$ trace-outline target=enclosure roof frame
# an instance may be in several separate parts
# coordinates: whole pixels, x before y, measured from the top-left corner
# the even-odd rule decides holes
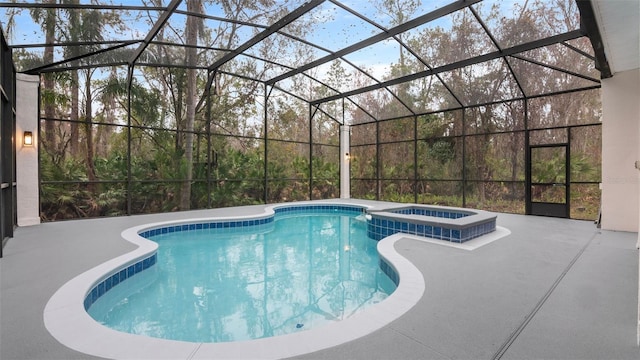
[[[385,87],[396,85],[428,76],[450,71],[472,65],[513,55],[522,52],[578,38],[584,36],[580,30],[574,30],[568,32],[541,39],[485,54],[462,60],[428,70],[418,72],[402,77],[386,81],[377,85],[373,85],[355,90],[313,101],[310,102],[313,104],[335,100],[341,98],[355,95]]]
[[[22,71],[29,74],[42,74],[63,71],[129,65],[129,78],[137,67],[169,67],[215,71],[232,76],[262,83],[314,105],[345,99],[376,120],[383,120],[364,108],[353,96],[377,90],[386,90],[397,104],[406,110],[406,116],[414,116],[423,113],[425,109],[419,109],[392,90],[393,86],[432,76],[439,81],[446,92],[462,107],[469,106],[441,74],[494,60],[502,59],[510,76],[524,98],[530,97],[523,88],[522,81],[514,70],[512,63],[515,59],[543,68],[559,72],[598,84],[600,79],[567,68],[525,56],[523,52],[552,45],[559,44],[582,56],[595,62],[595,68],[600,71],[601,79],[613,76],[604,51],[603,42],[596,22],[592,0],[574,0],[580,14],[580,28],[503,48],[492,31],[476,8],[484,0],[455,0],[396,25],[388,28],[372,18],[338,0],[310,0],[301,3],[270,24],[264,24],[254,18],[245,19],[224,17],[208,13],[201,13],[184,10],[182,0],[171,0],[167,6],[127,5],[72,3],[37,3],[18,0],[10,2],[0,2],[0,9],[27,9],[88,10],[130,12],[143,11],[155,12],[159,14],[151,27],[142,39],[91,41],[66,41],[29,43],[10,45],[14,49],[37,49],[47,47],[66,48],[88,46],[91,51],[27,69]],[[407,42],[400,38],[401,34],[456,13],[468,9],[493,45],[494,51],[437,66],[421,56]],[[361,40],[352,42],[337,50],[332,50],[312,40],[285,31],[286,27],[326,3],[371,26],[377,32]],[[252,36],[231,48],[209,44],[192,45],[159,39],[157,35],[169,22],[175,14],[242,26],[254,32]],[[385,80],[378,78],[365,68],[346,57],[372,45],[389,40],[393,41],[425,69]],[[247,51],[275,33],[323,53],[317,58],[301,63],[287,64]],[[220,52],[220,57],[214,58],[211,63],[188,66],[160,61],[153,63],[139,59],[150,45],[178,47]],[[336,60],[342,61],[367,78],[369,83],[355,88],[339,90],[308,71],[327,65]],[[263,78],[256,78],[224,69],[224,65],[241,55],[261,62],[279,67],[284,72]],[[312,98],[291,92],[278,84],[301,74],[335,94],[317,98]],[[138,44],[123,61],[100,58],[96,56]],[[594,55],[567,42],[581,37],[588,37],[593,47]],[[510,96],[497,101],[507,102],[519,97]],[[205,87],[211,87],[213,79],[209,78]]]

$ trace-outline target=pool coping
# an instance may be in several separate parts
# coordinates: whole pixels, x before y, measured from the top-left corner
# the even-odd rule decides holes
[[[480,238],[461,244],[447,244],[441,240],[433,240],[401,233],[392,235],[379,241],[378,250],[380,255],[396,272],[400,280],[399,286],[388,298],[342,321],[328,324],[318,328],[280,336],[253,340],[221,343],[198,343],[161,339],[125,333],[110,329],[98,323],[85,311],[84,300],[86,295],[96,283],[100,282],[116,269],[138,262],[156,251],[158,244],[137,235],[141,231],[156,226],[199,221],[233,219],[253,219],[270,214],[276,207],[318,205],[312,202],[298,202],[294,203],[265,206],[263,214],[247,216],[219,217],[179,220],[146,224],[127,229],[122,232],[122,237],[139,247],[135,250],[101,264],[77,276],[58,289],[48,302],[43,313],[45,326],[54,338],[67,347],[88,354],[108,358],[165,359],[206,359],[214,355],[221,358],[236,359],[254,358],[259,359],[284,358],[313,352],[342,344],[364,336],[384,327],[408,311],[420,300],[425,289],[424,279],[421,272],[411,263],[394,249],[394,244],[401,239],[410,239],[473,250],[472,242],[479,243]],[[354,204],[335,201],[323,204],[353,206]],[[367,205],[355,205],[366,209],[373,208]]]
[[[434,225],[443,224],[456,229],[461,229],[475,225],[479,222],[497,218],[496,214],[481,210],[469,209],[453,207],[446,207],[434,205],[405,205],[394,207],[388,207],[378,210],[370,210],[369,213],[384,218],[398,220],[409,219],[417,223]],[[405,214],[397,213],[396,211],[415,208],[440,210],[447,212],[453,211],[466,214],[467,216],[454,219],[424,215]]]

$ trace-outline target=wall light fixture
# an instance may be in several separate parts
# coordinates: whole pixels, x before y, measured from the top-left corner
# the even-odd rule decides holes
[[[32,146],[33,144],[33,135],[31,131],[24,131],[23,138],[23,144],[26,146]]]

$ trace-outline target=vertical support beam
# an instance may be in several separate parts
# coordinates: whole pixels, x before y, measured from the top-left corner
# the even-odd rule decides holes
[[[414,114],[414,135],[413,133],[414,141],[414,160],[413,158],[414,166],[413,183],[414,183],[413,187],[414,197],[414,204],[418,204],[418,117]]]
[[[268,86],[265,82],[264,87],[264,111],[263,115],[264,123],[264,139],[263,137],[264,145],[264,165],[263,174],[264,180],[263,184],[264,188],[263,191],[264,203],[266,204],[268,201],[268,148],[267,144],[268,124],[268,99],[269,97]]]
[[[463,159],[462,164],[463,168],[462,169],[462,208],[466,207],[466,199],[467,177],[467,168],[465,165],[467,161],[466,156],[466,142],[467,138],[466,133],[466,108],[463,107],[462,112],[462,155]]]
[[[530,141],[529,121],[528,106],[528,98],[524,98],[524,124],[525,128],[524,137],[525,169],[525,214],[530,215],[532,210],[531,201],[531,164]]]
[[[636,242],[636,247],[639,251],[638,252],[638,304],[637,321],[638,319],[637,326],[637,344],[640,348],[640,226],[639,224],[637,243]],[[637,145],[637,155],[636,159],[638,159],[635,163],[638,176],[637,180],[640,185],[640,164],[638,161],[640,161],[640,142]],[[640,127],[638,127],[637,138],[640,139]],[[638,223],[640,224],[640,210],[639,208],[638,215]],[[640,203],[640,196],[639,198],[639,205]]]
[[[350,149],[350,125],[341,125],[340,128],[340,199],[350,199],[350,171],[351,157],[352,155]]]
[[[39,197],[39,168],[38,163],[39,139],[39,108],[35,102],[39,99],[39,88],[40,80],[39,76],[22,74],[18,73],[16,77],[16,134],[15,138],[17,198],[17,226],[27,226],[40,224]],[[32,145],[24,145],[24,131],[32,132]],[[13,121],[10,119],[3,119],[3,121]]]
[[[132,117],[131,113],[132,107],[132,101],[131,97],[133,76],[134,67],[131,64],[128,69],[127,99],[127,211],[127,215],[132,215],[132,172],[131,167],[132,149],[131,144],[132,136],[131,129]]]
[[[209,86],[205,89],[206,93],[206,125],[207,147],[206,159],[207,163],[206,169],[207,185],[207,207],[210,208],[212,207],[212,166],[214,165],[214,161],[212,152],[211,135],[211,107],[212,109],[211,98],[212,94],[211,91],[212,83],[215,84],[215,79],[212,79],[216,76],[216,71],[208,71],[208,77],[214,81],[208,81]]]
[[[313,196],[313,162],[312,164],[313,158],[313,120],[314,112],[312,112],[312,107],[310,103],[309,105],[309,149],[309,192],[308,196],[309,200],[313,200],[312,194]]]
[[[571,128],[567,128],[567,138],[568,142],[566,148],[565,181],[566,183],[565,188],[566,210],[566,214],[567,218],[571,218],[571,190],[570,192],[571,184]]]
[[[380,162],[381,158],[380,153],[380,130],[379,121],[376,120],[376,173],[375,171],[376,177],[376,200],[380,201],[381,187],[382,185],[380,177],[380,172],[381,174],[380,167],[381,167]]]
[[[0,144],[0,259],[3,255],[3,247],[6,239],[13,237],[14,227],[17,223],[17,201],[16,160],[17,154],[16,110],[16,75],[12,57],[12,49],[8,47],[3,34],[0,34],[0,90]],[[36,99],[40,100],[38,93]]]

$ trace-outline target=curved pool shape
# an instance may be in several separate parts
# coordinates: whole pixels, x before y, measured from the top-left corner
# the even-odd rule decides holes
[[[273,218],[275,212],[294,210],[301,207],[365,207],[351,204],[327,203],[300,203],[266,207],[264,215],[228,218],[198,219],[142,225],[122,231],[123,238],[138,246],[136,250],[106,262],[74,278],[60,288],[47,303],[44,313],[44,323],[49,332],[60,342],[71,349],[92,355],[109,358],[164,359],[204,359],[213,357],[232,359],[258,358],[264,359],[289,357],[308,353],[339,345],[357,339],[383,327],[402,315],[415,305],[422,296],[425,288],[423,276],[417,268],[394,250],[394,243],[407,236],[403,234],[392,235],[380,241],[377,246],[380,257],[381,267],[399,283],[396,290],[386,299],[344,320],[330,323],[319,328],[278,336],[252,340],[216,343],[191,342],[161,339],[115,331],[100,324],[90,317],[86,309],[109,289],[116,289],[127,282],[114,287],[115,275],[121,281],[131,276],[143,276],[152,277],[155,267],[158,244],[138,235],[164,228],[187,229],[195,224],[222,223],[229,227],[267,221]]]
[[[191,223],[186,230],[172,226],[145,231],[140,235],[159,244],[156,266],[153,259],[142,263],[142,271],[152,275],[140,277],[133,266],[134,276],[119,284],[125,269],[113,274],[92,290],[85,303],[89,313],[95,320],[115,330],[166,339],[196,342],[228,342],[278,336],[320,327],[335,321],[341,321],[387,298],[397,286],[380,266],[376,241],[367,236],[367,224],[357,217],[362,214],[362,207],[316,207],[294,207],[308,211],[277,211],[273,221],[253,221],[253,225],[225,227],[225,222]]]

